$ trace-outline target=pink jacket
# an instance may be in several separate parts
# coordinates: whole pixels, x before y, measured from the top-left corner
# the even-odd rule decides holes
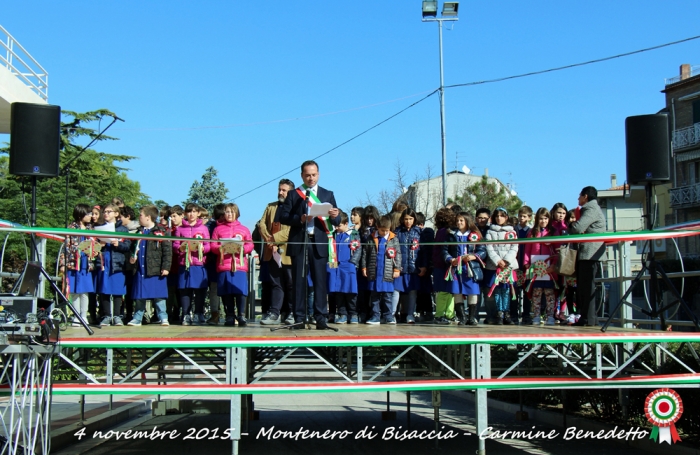
[[[237,237],[244,241],[243,252],[243,256],[235,255],[236,265],[235,270],[248,272],[248,265],[246,256],[250,254],[254,248],[250,231],[238,221],[229,222],[225,221],[219,221],[212,235],[212,239],[229,239]],[[217,255],[217,272],[232,271],[232,265],[233,255],[227,253],[221,258],[221,249],[222,243],[218,242],[211,242],[211,251]]]
[[[174,233],[174,237],[193,238],[197,238],[209,239],[210,237],[209,232],[202,220],[197,220],[196,224],[192,226],[184,219],[181,226],[177,227]],[[203,252],[202,250],[203,256],[202,261],[199,260],[199,253],[195,250],[189,252],[190,258],[190,265],[195,266],[203,266],[206,253],[209,253],[211,247],[210,242],[202,242]],[[179,265],[184,266],[186,262],[186,256],[184,252],[180,251],[180,247],[183,242],[179,241],[173,241],[173,248],[174,252],[177,252],[177,258]]]
[[[552,256],[556,253],[554,244],[547,242],[548,243],[543,242],[539,243],[526,243],[523,261],[523,266],[528,267],[531,263],[531,255],[545,255]],[[545,227],[545,231],[537,233],[537,238],[540,238],[549,235],[549,229]],[[552,258],[551,263],[556,262],[557,258]],[[534,228],[531,232],[535,233]]]

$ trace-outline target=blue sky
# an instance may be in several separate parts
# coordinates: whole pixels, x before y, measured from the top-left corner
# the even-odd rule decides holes
[[[299,183],[299,163],[316,157],[422,98],[439,86],[437,24],[421,22],[420,0],[362,2],[220,1],[74,1],[70,3],[38,0],[29,9],[25,2],[3,2],[0,22],[49,72],[49,102],[77,112],[107,107],[127,122],[114,125],[108,133],[121,139],[98,147],[102,151],[136,156],[128,173],[151,198],[180,204],[186,197],[191,183],[213,164],[241,208],[243,223],[252,227],[276,193],[276,183],[237,197],[291,170],[286,176]],[[560,201],[573,206],[582,186],[609,187],[611,172],[625,181],[624,121],[626,116],[653,113],[664,107],[664,79],[678,74],[680,63],[700,64],[700,40],[588,66],[508,81],[446,90],[448,171],[466,165],[479,175],[488,167],[490,175],[512,184],[521,197],[535,209]],[[445,84],[450,85],[519,74],[610,56],[699,35],[700,2],[695,1],[607,1],[577,2],[543,1],[461,1],[459,21],[444,31]],[[319,159],[322,186],[334,190],[339,206],[346,210],[383,188],[391,188],[395,162],[399,159],[410,178],[423,175],[429,163],[437,173],[441,165],[439,98],[433,96],[376,129]]]

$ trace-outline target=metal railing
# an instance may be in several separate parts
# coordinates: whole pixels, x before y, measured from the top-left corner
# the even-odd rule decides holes
[[[675,130],[673,136],[673,144],[675,149],[678,149],[692,146],[698,144],[700,141],[700,123],[696,123],[689,127],[678,129]]]
[[[697,205],[695,204],[700,204],[700,184],[694,184],[670,189],[670,205],[675,208],[679,207]]]
[[[0,64],[5,67],[20,80],[28,86],[44,100],[48,102],[48,73],[1,25],[0,28]]]
[[[665,85],[668,85],[676,83],[682,80],[680,75],[677,76],[669,78],[665,78]],[[696,75],[700,74],[700,65],[695,65],[690,68],[690,72],[688,76],[688,77],[692,77]]]

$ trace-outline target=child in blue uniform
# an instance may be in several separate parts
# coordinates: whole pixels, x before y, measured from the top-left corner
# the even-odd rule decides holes
[[[132,321],[128,322],[128,326],[140,326],[146,308],[146,300],[152,299],[161,325],[165,327],[169,325],[166,309],[166,299],[168,295],[167,277],[170,271],[173,252],[171,241],[155,241],[139,240],[133,242],[130,260],[131,264],[136,264],[133,287],[133,296],[136,306]],[[139,220],[141,226],[139,233],[151,236],[163,236],[167,233],[166,228],[155,224],[158,214],[158,209],[152,205],[146,205],[140,209]]]
[[[128,239],[113,238],[108,244],[101,239],[102,246],[101,257],[96,263],[100,268],[96,275],[96,291],[99,295],[100,308],[102,317],[101,326],[108,326],[112,324],[116,326],[124,326],[120,314],[123,297],[126,291],[126,277],[123,269],[131,243]],[[116,224],[120,212],[118,207],[113,204],[107,204],[102,213],[103,220],[107,224]],[[117,225],[115,229],[115,234],[121,232],[129,232],[125,226]]]
[[[384,216],[378,221],[377,228],[363,247],[361,262],[362,272],[368,281],[368,288],[371,292],[370,301],[371,318],[365,323],[372,325],[381,324],[396,324],[392,311],[392,298],[394,290],[394,280],[400,277],[401,252],[399,242],[395,234],[391,232],[391,218]]]
[[[87,322],[87,316],[89,301],[88,293],[95,293],[95,284],[93,280],[93,259],[84,252],[80,250],[79,245],[88,238],[83,235],[66,237],[66,244],[61,263],[67,280],[66,294],[70,294],[72,302],[82,318]],[[67,228],[85,230],[91,229],[91,223],[92,216],[90,207],[86,204],[78,204],[74,207],[73,216],[73,223],[69,224]],[[82,327],[76,319],[73,323],[73,327]]]
[[[357,268],[361,259],[360,236],[357,230],[349,230],[348,215],[342,211],[340,215],[340,223],[337,227],[334,234],[338,263],[336,268],[328,267],[328,293],[334,293],[336,301],[336,309],[339,315],[335,323],[340,324],[355,324],[359,323],[356,306],[358,293],[357,278]]]

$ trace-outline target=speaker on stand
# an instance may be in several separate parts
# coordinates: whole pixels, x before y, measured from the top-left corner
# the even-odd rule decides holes
[[[652,217],[652,193],[653,185],[671,180],[670,163],[670,140],[667,114],[652,114],[628,117],[625,122],[626,140],[627,180],[629,184],[644,184],[646,196],[646,228],[649,232],[654,229],[654,221]],[[601,331],[605,332],[612,320],[613,316],[624,304],[634,308],[653,319],[658,319],[663,330],[667,329],[664,312],[678,302],[693,321],[696,330],[700,330],[700,322],[674,286],[661,266],[655,259],[654,241],[648,241],[649,251],[639,272],[617,305],[611,312]],[[642,308],[627,300],[637,285],[643,283],[642,279],[647,272],[649,276],[649,291],[650,309]],[[663,281],[676,300],[663,307],[659,285],[659,278]]]

